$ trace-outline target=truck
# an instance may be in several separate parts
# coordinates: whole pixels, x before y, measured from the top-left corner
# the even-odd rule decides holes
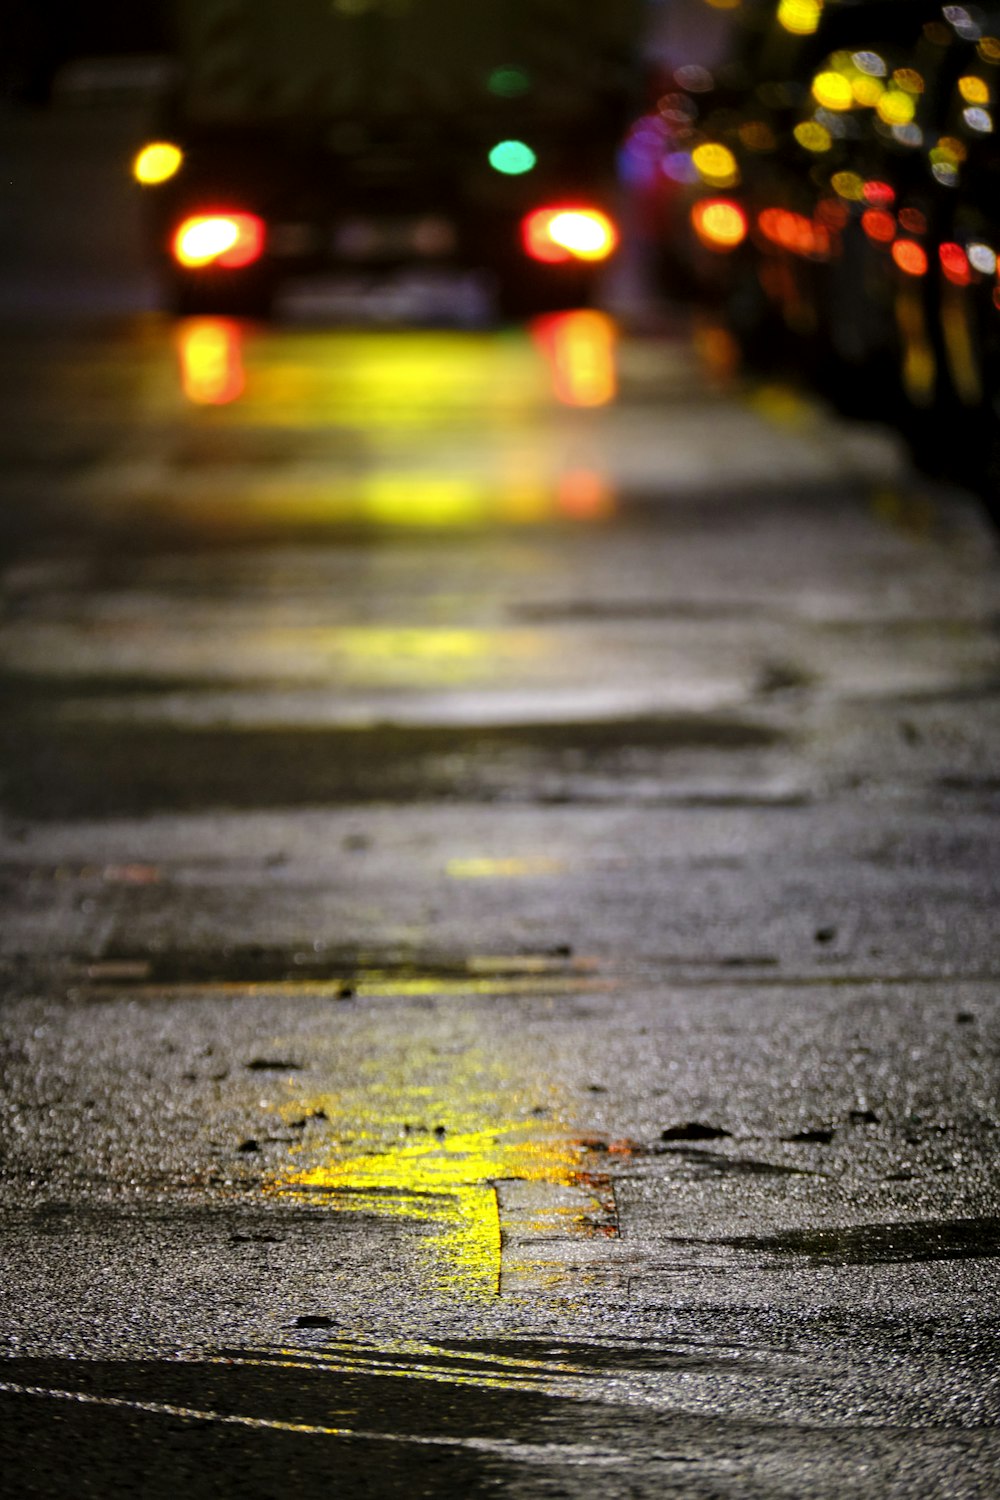
[[[155,134],[135,159],[134,170],[147,201],[149,236],[172,310],[266,316],[282,283],[292,275],[338,270],[389,276],[403,267],[479,272],[502,318],[587,304],[602,269],[618,247],[615,168],[617,149],[635,103],[646,0],[175,0],[172,13],[176,77],[163,102]]]

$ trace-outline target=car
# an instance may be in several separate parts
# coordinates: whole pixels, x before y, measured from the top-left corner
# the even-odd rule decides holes
[[[479,0],[474,8],[447,0],[300,0],[294,6],[251,0],[173,0],[177,84],[163,106],[158,129],[135,158],[134,173],[144,195],[149,241],[168,305],[176,312],[268,314],[283,283],[292,275],[333,269],[387,278],[400,268],[482,272],[503,315],[584,305],[620,240],[615,210],[615,149],[628,112],[643,7],[640,0],[588,7],[584,16],[571,0]]]

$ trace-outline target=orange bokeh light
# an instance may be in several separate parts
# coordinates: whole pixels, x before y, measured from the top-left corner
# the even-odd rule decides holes
[[[927,273],[928,265],[928,259],[923,247],[915,241],[907,239],[898,239],[892,247],[892,254],[895,264],[906,274],[919,277]]]
[[[896,235],[896,224],[894,216],[886,210],[880,209],[869,209],[862,215],[861,224],[866,235],[875,242],[883,244],[890,244]]]
[[[746,215],[740,205],[729,199],[705,199],[697,203],[692,210],[691,219],[696,234],[703,245],[713,250],[726,251],[734,249],[746,238],[748,227]]]
[[[557,505],[560,513],[573,520],[598,520],[610,517],[615,511],[614,494],[605,475],[595,470],[587,469],[574,469],[564,472],[559,479],[557,489]]]

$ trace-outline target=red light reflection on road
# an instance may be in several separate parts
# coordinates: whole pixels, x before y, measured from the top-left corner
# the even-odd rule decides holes
[[[600,311],[582,310],[545,316],[532,323],[532,337],[549,364],[555,397],[564,404],[579,407],[594,407],[611,403],[617,392],[615,353],[616,328],[613,319]]]
[[[600,520],[611,516],[615,509],[615,497],[606,475],[591,469],[573,469],[560,475],[557,488],[557,503],[559,512],[570,519],[579,520]]]
[[[206,318],[186,321],[178,327],[178,347],[182,386],[186,397],[195,404],[223,405],[237,400],[246,388],[242,357],[243,331],[238,323],[225,318]]]

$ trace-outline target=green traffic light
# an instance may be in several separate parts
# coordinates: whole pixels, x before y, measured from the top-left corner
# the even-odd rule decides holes
[[[489,163],[496,171],[509,175],[518,175],[528,172],[536,165],[537,157],[533,150],[523,142],[515,140],[506,140],[495,145],[489,153]]]

